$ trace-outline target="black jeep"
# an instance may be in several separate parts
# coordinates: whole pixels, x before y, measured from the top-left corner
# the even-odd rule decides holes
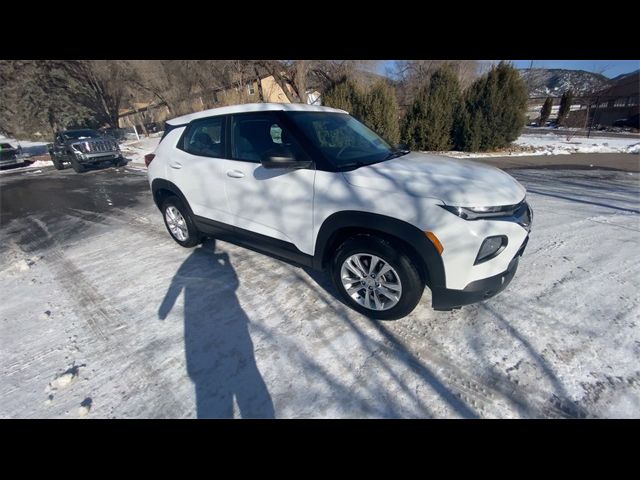
[[[124,166],[127,162],[119,148],[117,141],[101,134],[97,130],[85,129],[68,130],[57,133],[53,144],[48,145],[49,153],[56,169],[60,170],[64,168],[64,163],[70,163],[74,170],[78,173],[85,171],[87,165],[100,163],[108,161],[117,166]]]

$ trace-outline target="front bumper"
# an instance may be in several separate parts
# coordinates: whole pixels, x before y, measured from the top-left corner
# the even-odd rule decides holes
[[[97,163],[105,161],[110,161],[122,158],[122,153],[119,151],[114,151],[110,152],[104,152],[85,154],[81,154],[77,153],[75,156],[77,160],[81,163]]]
[[[470,283],[462,290],[458,290],[442,288],[432,288],[432,306],[434,310],[451,310],[466,305],[479,302],[495,296],[507,287],[516,273],[520,258],[525,250],[529,238],[528,235],[522,245],[504,272],[487,278],[474,281]]]

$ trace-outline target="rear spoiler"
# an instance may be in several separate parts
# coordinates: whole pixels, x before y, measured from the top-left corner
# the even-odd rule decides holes
[[[173,130],[179,128],[184,127],[188,124],[173,125],[168,123],[165,123],[164,127],[164,131],[162,136],[160,140],[160,143],[167,136],[169,132]]]

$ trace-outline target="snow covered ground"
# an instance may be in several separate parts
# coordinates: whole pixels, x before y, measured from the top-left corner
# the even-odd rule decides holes
[[[546,155],[560,155],[576,153],[625,153],[640,154],[640,138],[600,137],[594,137],[590,138],[574,136],[558,135],[551,133],[546,134],[522,134],[514,143],[515,149],[508,149],[498,152],[442,152],[446,155],[461,158],[481,158],[510,155],[515,156]]]
[[[512,172],[526,187],[535,213],[532,236],[514,280],[504,292],[484,303],[449,312],[433,312],[428,291],[412,315],[396,322],[374,322],[344,307],[335,297],[326,277],[221,241],[188,251],[171,241],[149,194],[145,176],[124,170],[107,169],[79,176],[70,171],[29,175],[28,190],[51,211],[3,218],[0,273],[0,418],[187,418],[196,416],[305,418],[313,417],[640,417],[640,187],[638,174],[612,171],[521,170]],[[17,195],[12,186],[21,176],[3,179],[2,195]],[[51,193],[56,187],[72,196],[73,202]]]

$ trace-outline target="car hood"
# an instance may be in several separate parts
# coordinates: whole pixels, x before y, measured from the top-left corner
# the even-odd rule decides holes
[[[396,193],[403,191],[413,196],[425,197],[438,199],[449,205],[468,207],[510,205],[518,203],[525,197],[526,189],[512,177],[500,169],[487,165],[467,160],[461,160],[448,157],[413,152],[395,159],[359,168],[352,171],[343,172],[344,177],[349,184],[358,187]]]

